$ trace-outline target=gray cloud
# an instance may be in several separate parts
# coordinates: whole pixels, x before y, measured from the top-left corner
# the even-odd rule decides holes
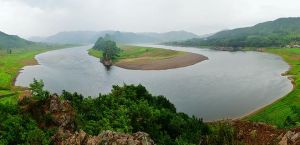
[[[291,17],[300,16],[300,0],[206,0],[0,0],[0,30],[11,34],[15,34],[27,37],[35,35],[42,35],[42,36],[54,34],[60,31],[83,30],[114,30],[140,32],[150,31],[161,32],[176,30],[185,30],[200,34],[215,32],[220,30],[253,25],[257,23],[282,17]]]

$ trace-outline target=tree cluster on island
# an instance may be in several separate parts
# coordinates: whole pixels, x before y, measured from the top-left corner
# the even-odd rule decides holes
[[[106,37],[101,37],[97,40],[92,49],[94,49],[98,50],[102,52],[102,57],[100,59],[102,63],[106,66],[111,66],[113,62],[114,59],[116,59],[120,51],[120,48],[118,48],[115,41],[111,40],[109,35],[104,36]]]

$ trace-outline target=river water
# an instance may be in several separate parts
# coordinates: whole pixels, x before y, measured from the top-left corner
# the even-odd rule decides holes
[[[171,102],[175,104],[178,111],[197,116],[202,118],[207,121],[219,119],[224,119],[238,117],[248,113],[277,99],[288,93],[292,88],[292,83],[284,76],[280,74],[288,70],[289,66],[278,56],[270,54],[258,52],[237,52],[217,51],[206,49],[183,47],[178,47],[151,45],[145,45],[149,46],[198,53],[206,56],[210,59],[191,66],[181,68],[166,70],[145,71],[135,70],[128,70],[117,67],[112,67],[108,72],[98,59],[88,55],[87,50],[92,46],[84,46],[51,51],[35,56],[40,65],[24,67],[16,81],[16,86],[28,86],[32,82],[33,78],[44,80],[45,88],[52,92],[61,93],[62,89],[72,92],[78,92],[87,96],[96,96],[100,93],[104,94],[110,92],[112,85],[119,84],[143,84],[153,95],[165,95]]]

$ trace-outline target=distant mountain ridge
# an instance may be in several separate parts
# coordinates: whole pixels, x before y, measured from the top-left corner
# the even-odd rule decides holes
[[[0,49],[14,48],[27,47],[31,45],[35,44],[35,43],[24,39],[19,37],[20,36],[14,35],[10,35],[0,31]]]
[[[124,32],[116,31],[69,31],[67,32],[60,32],[54,35],[47,37],[34,37],[28,38],[32,41],[40,42],[57,43],[63,43],[82,44],[86,44],[95,43],[98,38],[101,37],[105,36],[105,34],[109,34],[113,40],[119,43],[157,43],[171,41],[181,41],[194,38],[199,38],[199,36],[195,34],[189,32],[183,31],[172,31],[164,33],[153,33],[155,32],[143,33]]]
[[[204,39],[199,38],[178,42],[172,42],[168,44],[171,44],[187,46],[204,46],[227,47],[277,47],[296,46],[300,44],[300,17],[290,17],[288,18],[280,18],[273,21],[263,22],[265,23],[260,23],[251,27],[239,28],[231,30],[227,30],[219,32],[211,36]]]

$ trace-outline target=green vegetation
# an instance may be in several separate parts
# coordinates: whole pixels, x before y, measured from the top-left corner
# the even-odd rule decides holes
[[[170,50],[166,49],[159,48],[145,47],[136,46],[132,46],[124,45],[126,46],[121,46],[122,51],[123,50],[120,54],[119,59],[123,59],[140,58],[144,58],[146,57],[150,59],[162,59],[174,57],[185,53],[186,52]]]
[[[0,31],[0,49],[17,48],[26,47],[31,46],[35,44],[34,42],[28,41],[19,37],[15,35],[9,35],[4,33]]]
[[[1,32],[0,33],[0,42],[1,46],[6,46],[6,48],[2,48],[0,47],[0,79],[0,103],[5,104],[5,103],[9,103],[16,104],[17,96],[19,95],[18,91],[19,89],[15,87],[14,86],[14,82],[21,68],[27,65],[31,65],[36,64],[36,59],[35,61],[34,56],[40,53],[45,52],[51,50],[68,47],[75,45],[54,45],[35,43],[30,43],[30,45],[26,45],[22,48],[16,48],[22,46],[20,45],[24,43],[18,43],[12,48],[11,48],[5,44],[15,43],[15,41],[27,41],[16,36],[13,36],[5,34]],[[3,39],[2,35],[6,36]]]
[[[5,51],[9,54],[13,53],[16,49],[34,49],[45,48],[49,49],[58,48],[69,46],[73,46],[72,45],[66,44],[54,44],[38,43],[26,40],[15,35],[9,35],[0,31],[0,51],[6,52]]]
[[[50,138],[52,134],[50,130],[49,131],[40,129],[38,126],[36,121],[32,119],[27,115],[20,111],[18,107],[14,105],[10,105],[6,104],[7,105],[0,104],[0,136],[0,144],[4,144],[2,145],[9,144],[49,144],[50,142]]]
[[[276,20],[258,24],[252,27],[241,28],[230,30],[222,31],[215,34],[214,35],[204,39],[198,39],[198,38],[180,42],[174,42],[166,43],[172,45],[193,46],[197,47],[201,46],[224,47],[234,47],[236,50],[240,47],[275,47],[296,46],[300,46],[300,18],[281,18]],[[224,49],[222,48],[215,48],[218,49]]]
[[[101,51],[94,49],[89,49],[88,52],[89,55],[99,58],[101,58],[103,55],[102,51]]]
[[[300,108],[300,86],[299,88],[300,82],[300,49],[298,48],[288,48],[280,49],[276,48],[278,49],[265,49],[265,51],[271,53],[276,54],[280,56],[290,65],[290,70],[285,74],[289,76],[293,79],[294,89],[288,95],[266,107],[251,115],[246,117],[245,119],[253,121],[257,121],[264,122],[275,125],[279,127],[290,127],[297,124],[297,123],[300,119],[299,117],[300,110],[297,108]]]
[[[0,140],[0,144],[41,144],[46,145],[51,143],[51,136],[53,136],[55,129],[45,129],[47,128],[41,129],[39,126],[37,121],[33,119],[29,112],[25,112],[20,108],[19,103],[21,103],[16,101],[13,103],[0,103]],[[33,96],[36,101],[40,101],[44,100],[49,97],[49,93],[42,89],[44,85],[42,81],[38,81],[34,80],[34,82],[30,85],[30,89],[32,92]]]
[[[23,66],[28,65],[36,63],[35,62],[34,56],[42,52],[44,52],[48,50],[46,49],[20,49],[13,51],[13,53],[12,54],[8,54],[0,51],[0,57],[1,55],[0,64],[0,77],[1,75],[0,84],[1,88],[10,88],[13,86],[13,82],[19,71]]]
[[[155,60],[160,59],[164,59],[174,57],[180,55],[187,53],[186,52],[170,50],[166,49],[158,48],[146,47],[136,46],[126,45],[122,45],[120,46],[121,50],[118,56],[115,61],[119,61],[132,59],[141,58],[153,59]],[[89,49],[89,54],[98,58],[102,57],[102,52],[94,49]]]
[[[206,145],[232,144],[234,137],[234,132],[232,127],[228,124],[215,124],[210,126],[194,116],[190,118],[187,114],[177,112],[175,106],[171,103],[163,96],[153,96],[141,85],[126,85],[122,86],[113,86],[111,93],[104,95],[99,94],[96,98],[86,97],[76,93],[63,92],[60,99],[68,100],[76,113],[75,124],[76,130],[82,129],[86,132],[92,135],[97,135],[105,130],[130,133],[141,131],[148,132],[158,145],[195,145],[200,143]],[[0,104],[0,122],[0,144],[51,144],[51,138],[57,130],[54,125],[50,128],[44,127],[39,128],[43,123],[39,121],[50,121],[49,115],[33,114],[41,111],[35,110],[28,112],[24,111],[24,107],[32,106],[25,97],[18,105],[6,105]],[[37,105],[43,105],[50,95],[49,92],[43,89],[43,82],[34,80],[33,84],[29,85],[33,95],[33,100],[35,108],[42,108]],[[26,106],[19,107],[23,104]],[[38,118],[33,117],[38,115]]]
[[[38,54],[46,51],[50,49],[14,49],[11,54],[6,53],[6,51],[0,51],[0,77],[1,75],[0,82],[0,103],[5,104],[5,103],[9,103],[16,104],[17,100],[18,92],[16,88],[14,86],[14,81],[18,74],[21,68],[27,65],[35,64],[36,63],[34,57],[34,56]]]
[[[102,53],[101,61],[103,62],[107,62],[107,61],[111,62],[113,60],[117,57],[118,57],[118,55],[120,51],[121,50],[117,47],[116,42],[115,42],[111,40],[110,39],[108,35],[107,34],[104,38],[102,37],[99,38],[96,42],[93,48],[93,49],[101,51]]]
[[[76,93],[72,94],[63,91],[62,98],[70,101],[72,105],[76,110],[79,115],[77,117],[78,126],[88,133],[90,134],[97,135],[104,130],[111,130],[121,132],[131,133],[141,131],[148,132],[157,144],[166,144],[170,145],[180,141],[185,144],[196,144],[199,142],[200,136],[208,134],[208,126],[204,124],[201,120],[194,117],[189,117],[183,113],[176,113],[176,109],[174,105],[168,101],[164,96],[153,96],[141,85],[136,86],[130,85],[124,85],[123,87],[117,86],[113,86],[112,92],[106,95],[100,95],[96,98],[86,98]]]

